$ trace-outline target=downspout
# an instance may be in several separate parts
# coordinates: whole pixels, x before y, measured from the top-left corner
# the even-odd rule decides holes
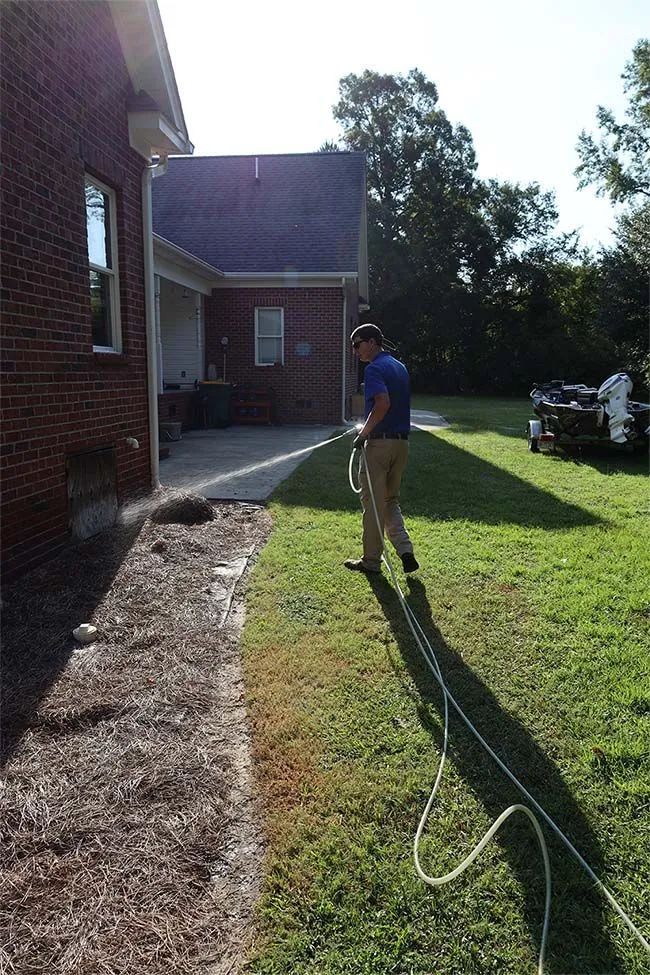
[[[161,297],[161,276],[154,273],[155,303],[155,316],[156,350],[157,375],[158,385],[158,393],[162,394],[164,390],[163,385],[163,357],[161,331],[161,315],[160,311]]]
[[[154,271],[152,205],[152,194],[151,189],[153,174],[162,175],[167,167],[167,157],[161,155],[157,161],[145,167],[142,176],[142,202],[144,258],[145,312],[146,331],[147,371],[151,482],[153,489],[160,487],[159,474],[159,435],[158,412],[158,392],[159,386],[157,356],[156,327],[156,305]]]
[[[342,335],[342,374],[341,419],[344,424],[346,420],[346,388],[347,384],[346,367],[346,354],[348,338],[347,333],[347,282],[345,277],[342,278],[343,298]]]

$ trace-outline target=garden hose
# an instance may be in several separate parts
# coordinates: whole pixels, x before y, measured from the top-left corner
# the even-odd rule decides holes
[[[543,975],[551,905],[551,871],[547,847],[539,820],[528,806],[520,804],[511,805],[501,813],[468,856],[453,870],[442,876],[430,876],[422,869],[419,856],[419,843],[442,778],[448,744],[449,703],[481,745],[565,845],[646,951],[650,954],[650,945],[644,936],[586,861],[553,820],[504,763],[476,729],[446,686],[435,653],[418,620],[407,602],[385,548],[382,558],[386,565],[406,619],[420,652],[442,691],[444,700],[444,730],[443,743],[435,782],[416,831],[413,847],[415,870],[422,881],[431,886],[440,886],[453,880],[465,871],[509,817],[518,812],[527,816],[535,831],[543,857],[546,885],[545,904],[538,964],[538,975]],[[381,537],[383,534],[372,484],[366,462],[364,443],[359,451],[361,463],[365,468],[373,510]],[[355,494],[360,494],[362,489],[354,484],[353,467],[356,451],[352,449],[348,470],[350,485]]]

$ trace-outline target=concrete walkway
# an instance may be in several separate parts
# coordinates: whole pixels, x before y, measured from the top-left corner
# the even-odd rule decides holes
[[[265,500],[282,481],[288,477],[299,464],[309,456],[315,446],[327,440],[337,431],[342,432],[342,427],[316,426],[291,426],[271,427],[235,425],[224,429],[197,430],[184,433],[182,441],[170,443],[170,457],[160,462],[160,479],[163,486],[194,491],[210,499]]]
[[[412,427],[423,430],[434,430],[446,428],[450,425],[446,419],[439,414],[427,411],[411,410],[411,421]]]

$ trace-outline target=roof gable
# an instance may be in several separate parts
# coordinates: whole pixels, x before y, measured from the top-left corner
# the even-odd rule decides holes
[[[365,154],[344,152],[282,155],[171,158],[165,179],[153,182],[154,232],[226,273],[358,273],[365,184]]]
[[[192,153],[193,147],[189,139],[174,73],[156,0],[110,0],[110,9],[127,68],[136,94],[129,107],[131,111],[140,112],[154,110],[162,113],[170,130],[170,147],[175,146],[175,151]]]

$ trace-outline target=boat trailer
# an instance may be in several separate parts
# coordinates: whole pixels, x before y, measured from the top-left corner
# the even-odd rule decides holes
[[[623,372],[610,377],[597,389],[580,384],[570,385],[561,380],[536,385],[530,394],[536,419],[529,420],[526,431],[529,451],[553,453],[557,446],[575,446],[598,443],[613,444],[630,451],[647,444],[650,436],[650,404],[630,400],[633,386],[632,380]]]

